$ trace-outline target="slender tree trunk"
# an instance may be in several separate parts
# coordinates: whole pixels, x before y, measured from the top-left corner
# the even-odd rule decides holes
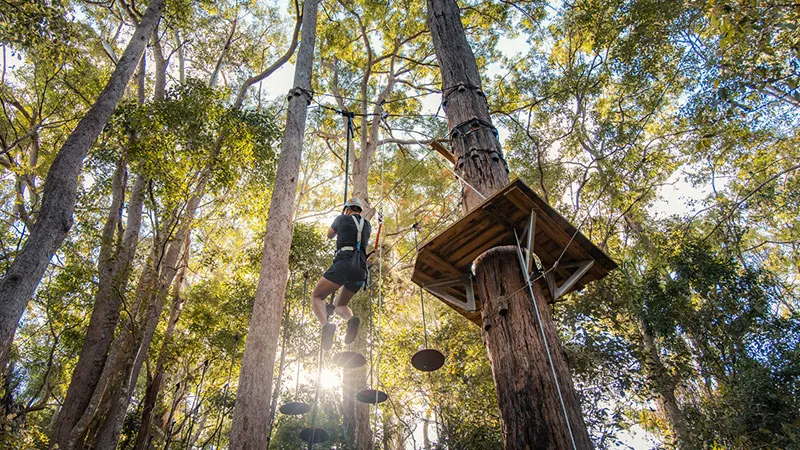
[[[428,411],[425,418],[423,422],[423,447],[425,450],[429,450],[431,447],[429,436],[429,421],[430,415]]]
[[[146,289],[145,298],[140,304],[143,320],[139,322],[134,322],[133,329],[124,329],[119,339],[124,357],[118,360],[118,365],[107,395],[110,407],[97,434],[96,443],[97,448],[114,448],[118,443],[127,408],[140,371],[159,321],[165,299],[177,273],[181,254],[185,247],[206,183],[204,178],[198,185],[186,208],[186,214],[176,234],[168,246],[166,254],[160,263],[159,274],[153,287]]]
[[[236,32],[239,18],[238,15],[238,8],[236,8],[234,13],[236,17],[234,19],[231,25],[231,29],[224,45],[220,53],[209,81],[209,87],[214,88],[216,84],[219,74]]]
[[[142,406],[142,416],[138,433],[134,445],[134,450],[147,450],[151,434],[152,420],[161,386],[164,379],[167,360],[174,333],[184,305],[184,300],[181,296],[181,289],[185,275],[186,267],[188,263],[190,238],[187,236],[183,251],[182,261],[173,288],[173,301],[170,311],[170,315],[161,346],[153,378],[148,384]]]
[[[506,449],[588,449],[592,447],[582,416],[580,406],[547,304],[539,285],[534,286],[534,299],[541,315],[541,325],[550,347],[552,370],[544,349],[544,345],[530,292],[517,289],[524,284],[515,249],[498,248],[490,250],[476,260],[477,296],[482,300],[483,336],[492,365],[503,422],[503,434]],[[473,54],[466,39],[455,0],[427,0],[429,23],[442,77],[443,100],[457,160],[455,171],[473,187],[465,185],[461,189],[466,211],[476,207],[482,200],[508,184],[508,172],[499,141],[491,124],[485,96],[481,90],[480,74]],[[571,428],[571,439],[552,372],[556,374]],[[507,314],[498,314],[502,302],[508,305]]]
[[[119,223],[124,186],[120,187],[117,194],[119,198],[112,200],[112,208],[104,229],[99,266],[99,286],[95,298],[95,302],[83,346],[64,401],[54,427],[52,443],[58,443],[63,448],[68,440],[73,426],[87,406],[103,370],[114,335],[124,294],[126,290],[133,259],[137,247],[142,215],[145,181],[140,176],[134,184],[128,212],[128,222],[116,255],[112,256],[106,246],[114,246],[114,232]],[[120,176],[124,179],[124,171]]]
[[[693,448],[688,424],[685,419],[675,395],[675,383],[668,374],[666,368],[661,360],[655,340],[649,327],[644,321],[640,319],[640,328],[642,336],[642,344],[644,352],[648,376],[655,392],[659,395],[662,408],[666,414],[666,418],[673,435],[673,444],[678,448]]]
[[[260,274],[244,353],[232,423],[230,449],[237,450],[265,448],[268,434],[270,392],[282,309],[288,276],[288,259],[292,236],[294,201],[296,193],[309,98],[305,94],[310,93],[316,34],[318,0],[307,0],[303,8],[302,23],[302,37],[296,64],[294,82],[295,89],[289,96],[286,125],[277,170],[275,185],[272,195],[263,247]]]
[[[368,364],[359,368],[351,369],[343,369],[343,386],[342,390],[343,396],[342,404],[343,414],[343,425],[346,431],[346,438],[351,447],[357,449],[369,449],[373,439],[370,420],[370,405],[357,401],[356,395],[359,391],[368,387]],[[365,301],[359,301],[352,305],[355,314],[362,317],[362,326],[357,338],[352,344],[352,350],[363,354],[367,354],[367,329],[364,325],[369,321],[365,315],[369,312]],[[367,294],[361,293],[362,298]],[[354,195],[365,195],[360,193]]]
[[[127,225],[114,256],[109,256],[104,259],[102,247],[99,266],[100,282],[86,336],[77,365],[72,375],[68,391],[55,425],[51,444],[59,443],[62,448],[67,444],[73,427],[87,407],[100,378],[111,346],[132,268],[132,264],[138,246],[145,192],[147,181],[143,176],[137,176],[133,186],[128,209]],[[159,41],[152,45],[155,62],[155,100],[164,99],[166,75],[166,65]],[[104,230],[103,245],[111,245],[115,229],[119,223],[122,213],[121,209],[124,186],[118,207],[112,199],[112,208]],[[145,101],[145,66],[143,58],[140,63],[138,86],[138,102],[141,106]],[[153,32],[153,39],[157,39],[157,26]],[[131,135],[131,141],[135,141],[136,135]]]
[[[73,222],[73,212],[77,195],[77,184],[84,158],[114,111],[142,55],[150,35],[159,19],[165,0],[151,0],[127,47],[106,86],[92,107],[69,136],[54,159],[45,181],[42,205],[38,217],[24,246],[0,282],[0,363],[7,358],[17,324],[47,267],[51,258],[64,240]]]

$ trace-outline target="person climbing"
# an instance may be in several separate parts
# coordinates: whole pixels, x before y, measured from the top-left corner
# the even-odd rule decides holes
[[[348,344],[354,341],[357,336],[360,320],[348,306],[351,299],[363,285],[367,277],[366,251],[371,232],[371,224],[361,216],[362,206],[360,199],[352,198],[345,203],[343,213],[334,220],[327,233],[329,239],[336,237],[336,251],[332,265],[323,275],[316,285],[312,294],[312,304],[314,312],[322,327],[322,346],[326,351],[332,347],[336,326],[328,321],[328,310],[324,300],[343,286],[333,302],[335,313],[347,321],[347,329],[344,342]]]

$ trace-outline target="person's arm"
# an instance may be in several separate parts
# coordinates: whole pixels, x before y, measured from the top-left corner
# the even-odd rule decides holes
[[[329,228],[328,232],[327,230],[327,235],[328,239],[331,239],[337,236],[337,228],[340,222],[340,217],[342,217],[343,216],[338,216],[334,221]]]

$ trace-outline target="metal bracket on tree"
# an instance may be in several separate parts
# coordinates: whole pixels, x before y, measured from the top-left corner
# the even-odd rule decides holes
[[[498,129],[489,122],[476,117],[474,117],[457,125],[451,130],[450,135],[451,141],[458,139],[464,139],[472,134],[481,130],[490,129],[496,141],[499,139]],[[500,145],[496,145],[489,148],[480,148],[468,146],[469,148],[465,154],[458,157],[457,166],[463,168],[464,161],[468,158],[478,159],[480,153],[488,153],[494,162],[502,161],[507,173],[509,171],[507,163],[502,153]]]
[[[304,96],[306,99],[307,105],[310,105],[313,98],[313,91],[300,87],[295,87],[290,89],[288,93],[287,100],[291,100],[293,96],[294,97]]]
[[[477,310],[476,305],[472,280],[473,278],[472,274],[468,273],[461,276],[433,281],[422,285],[424,289],[437,297],[458,308],[471,312]],[[445,289],[452,287],[461,287],[465,289],[466,297],[465,301],[459,299],[447,293]]]
[[[449,96],[454,92],[463,92],[468,89],[477,91],[478,94],[486,100],[486,96],[479,86],[474,85],[467,83],[459,83],[443,91],[442,96],[443,99],[441,103],[442,107],[446,112],[446,107],[448,100]]]

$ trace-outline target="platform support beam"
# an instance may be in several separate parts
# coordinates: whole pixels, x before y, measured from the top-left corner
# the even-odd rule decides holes
[[[539,284],[532,286],[534,297],[532,302],[522,274],[516,246],[492,248],[475,261],[477,297],[480,301],[484,326],[482,332],[492,366],[503,423],[503,435],[506,449],[592,449],[564,356],[546,300]],[[430,30],[442,77],[442,100],[447,118],[455,160],[455,171],[463,181],[462,196],[465,212],[472,210],[487,198],[508,184],[508,171],[496,130],[492,124],[476,61],[465,35],[456,0],[427,0]],[[544,351],[543,333],[552,344],[553,369],[561,387],[571,432],[560,404],[550,365]],[[537,323],[533,300],[541,311],[541,329]],[[528,240],[534,240],[534,231],[529,228]]]
[[[471,312],[476,310],[476,306],[473,286],[471,274],[467,274],[457,277],[433,281],[422,285],[425,290],[446,302],[465,311]],[[445,289],[452,287],[461,287],[465,289],[466,297],[466,302],[461,301],[448,294]]]

